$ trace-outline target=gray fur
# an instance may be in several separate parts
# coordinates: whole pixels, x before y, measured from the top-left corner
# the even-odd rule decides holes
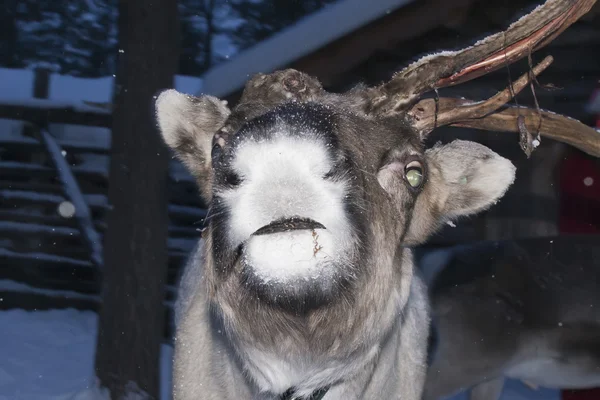
[[[184,273],[176,311],[177,325],[174,367],[174,399],[277,399],[291,383],[300,397],[329,385],[325,400],[390,398],[419,400],[425,378],[429,316],[426,291],[420,279],[413,274],[412,252],[406,245],[424,242],[446,219],[472,214],[497,201],[515,178],[512,164],[483,146],[461,140],[425,151],[420,139],[405,119],[380,117],[368,112],[361,87],[342,95],[326,93],[315,79],[292,69],[254,77],[248,83],[241,100],[232,113],[215,109],[216,100],[203,98],[182,102],[171,94],[157,101],[157,113],[164,139],[199,179],[205,200],[210,203],[212,218]],[[237,181],[225,172],[239,145],[252,140],[271,140],[273,129],[280,135],[314,137],[337,162],[329,179],[346,182],[346,216],[350,222],[349,250],[344,258],[334,262],[332,282],[318,282],[277,296],[277,285],[261,287],[245,275],[251,267],[239,254],[240,250],[226,239],[229,210],[224,205],[224,194]],[[425,181],[422,187],[411,188],[404,176],[405,167],[414,159],[424,166]],[[213,144],[212,164],[209,142]],[[278,196],[276,189],[268,196]],[[194,143],[186,147],[177,143]]]
[[[597,278],[600,274],[600,236],[562,236],[500,242],[488,242],[446,250],[440,256],[434,254],[422,260],[427,269],[436,270],[430,289],[433,322],[437,335],[437,344],[425,387],[424,400],[436,400],[470,388],[472,400],[497,400],[500,394],[504,377],[516,378],[541,387],[581,389],[600,386],[600,284]]]

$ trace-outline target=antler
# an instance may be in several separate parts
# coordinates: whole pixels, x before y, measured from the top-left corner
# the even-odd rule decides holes
[[[569,144],[593,156],[600,157],[600,132],[574,119],[547,111],[530,109],[526,107],[507,107],[506,104],[552,63],[553,58],[548,56],[528,73],[524,74],[509,87],[484,102],[475,102],[460,98],[446,98],[424,99],[415,104],[406,114],[412,118],[412,124],[423,139],[434,129],[441,126],[467,127],[495,131],[517,132],[521,133],[521,145],[528,158],[539,143],[539,135]],[[536,132],[536,138],[530,132]]]
[[[450,98],[438,99],[425,99],[420,101],[409,110],[407,114],[413,117],[414,120],[412,124],[423,138],[435,128],[464,120],[475,119],[481,118],[495,111],[504,105],[529,84],[532,78],[530,74],[524,74],[509,87],[484,102],[470,102],[464,99],[454,99]],[[532,69],[533,76],[537,76],[553,62],[553,58],[549,56]],[[452,104],[454,107],[447,107]]]
[[[505,31],[488,37],[463,50],[442,52],[424,57],[394,75],[392,79],[374,90],[371,94],[371,111],[380,114],[387,114],[405,111],[423,94],[432,90],[462,83],[489,73],[501,67],[515,62],[548,44],[568,27],[591,9],[596,0],[548,0],[548,1],[514,23]]]
[[[519,124],[518,120],[521,116],[527,130],[532,131],[539,131],[541,135],[573,146],[590,155],[600,158],[600,132],[574,119],[543,110],[538,111],[526,108],[509,107],[479,119],[462,121],[453,123],[449,126],[476,128],[492,131],[521,132],[522,128]],[[448,102],[446,107],[452,107]],[[448,101],[457,99],[444,99]]]
[[[521,145],[528,157],[539,143],[539,138],[535,138],[528,132],[533,132],[549,138],[569,144],[593,156],[600,157],[600,132],[574,119],[543,110],[536,110],[525,107],[517,107],[505,106],[508,102],[546,68],[553,62],[552,56],[548,56],[532,70],[532,74],[525,74],[513,83],[512,88],[507,88],[491,98],[482,102],[473,102],[469,100],[460,98],[441,98],[421,100],[410,109],[407,114],[413,118],[412,124],[423,138],[427,136],[436,127],[447,125],[457,127],[464,127],[496,131],[517,132],[521,133]]]
[[[543,110],[535,110],[524,107],[511,107],[500,109],[552,63],[553,58],[549,56],[532,69],[532,74],[524,74],[509,87],[484,102],[473,102],[467,99],[449,98],[423,99],[413,106],[407,113],[413,119],[412,124],[424,139],[432,130],[438,127],[448,125],[458,127],[465,127],[496,131],[521,132],[521,145],[528,157],[539,143],[539,138],[535,138],[528,132],[535,132],[549,138],[569,144],[593,156],[600,157],[600,132],[574,119]]]
[[[506,107],[507,103],[553,62],[552,57],[547,57],[529,72],[525,74],[503,91],[483,102],[474,102],[466,99],[440,98],[418,100],[422,95],[429,91],[466,82],[514,62],[545,46],[592,8],[596,0],[549,0],[511,25],[506,31],[491,36],[464,50],[453,52],[444,52],[425,57],[396,74],[390,81],[369,91],[368,112],[383,116],[405,114],[423,139],[434,129],[445,125],[476,128],[497,131],[519,132],[521,146],[528,157],[539,144],[541,135],[569,144],[591,155],[600,157],[600,133],[576,120],[539,109],[534,110],[524,107]]]

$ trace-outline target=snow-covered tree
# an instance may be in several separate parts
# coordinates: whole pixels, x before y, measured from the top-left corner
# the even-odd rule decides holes
[[[11,68],[19,68],[23,65],[21,56],[19,50],[17,19],[17,9],[19,1],[17,0],[3,0],[3,4],[0,8],[0,26],[3,26],[0,30],[0,66],[3,66]]]
[[[232,12],[227,0],[180,0],[179,7],[182,32],[182,45],[180,59],[180,75],[198,75],[229,56],[236,50],[229,39],[229,27],[232,21]]]
[[[18,0],[16,16],[16,24],[18,31],[18,40],[23,64],[29,68],[44,68],[64,74],[83,76],[102,76],[114,72],[114,55],[116,51],[116,0],[72,0],[60,1]]]

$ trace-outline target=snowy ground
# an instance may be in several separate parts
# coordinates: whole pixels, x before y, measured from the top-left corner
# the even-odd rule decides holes
[[[0,311],[0,400],[86,400],[91,398],[82,395],[86,388],[93,387],[93,362],[97,317],[95,313],[72,310],[62,310],[27,312],[19,310]],[[515,381],[506,386],[502,400],[559,400],[558,391],[542,390],[535,391]],[[162,351],[161,373],[162,377],[162,400],[169,400],[171,347],[164,344]],[[453,397],[452,400],[467,400],[466,395]]]
[[[18,310],[0,311],[0,400],[76,400],[91,399],[81,393],[94,386],[93,356],[94,356],[97,314],[69,309],[70,310],[60,310],[29,312]],[[161,376],[162,392],[161,400],[169,400],[171,347],[164,344],[162,349]]]
[[[504,390],[500,400],[560,400],[561,398],[559,390],[541,389],[534,390],[528,387],[519,381],[513,380],[509,380],[507,384],[505,384]],[[448,400],[468,400],[468,397],[466,393],[461,394],[447,399]]]

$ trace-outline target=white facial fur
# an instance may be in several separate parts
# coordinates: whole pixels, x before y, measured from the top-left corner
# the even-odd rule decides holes
[[[283,133],[263,141],[249,138],[236,149],[232,167],[242,180],[241,186],[218,193],[230,210],[228,233],[230,243],[233,247],[245,242],[243,259],[253,270],[254,274],[265,283],[272,282],[282,283],[327,277],[336,272],[330,266],[336,262],[342,261],[350,250],[351,240],[350,226],[344,208],[344,198],[346,194],[346,182],[328,180],[323,177],[334,165],[324,142],[312,137],[291,137]],[[258,229],[276,220],[293,217],[308,218],[322,224],[327,229],[299,230],[264,235],[250,236]]]

